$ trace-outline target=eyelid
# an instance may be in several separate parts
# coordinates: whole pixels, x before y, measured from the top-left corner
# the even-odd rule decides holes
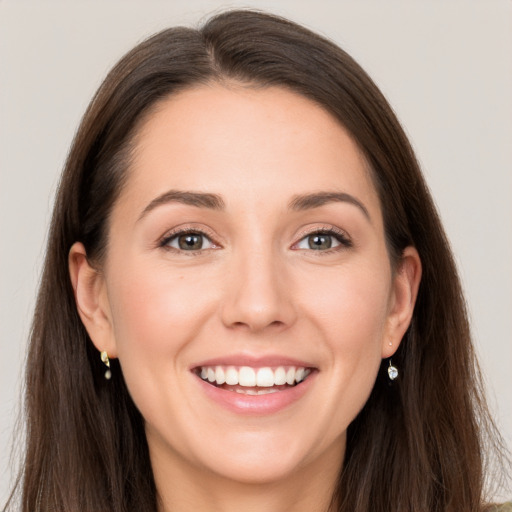
[[[306,237],[316,234],[322,234],[334,236],[340,243],[340,246],[323,251],[317,251],[321,253],[329,252],[331,250],[337,250],[339,247],[344,248],[348,248],[354,246],[351,238],[347,232],[333,225],[327,224],[319,225],[304,229],[299,232],[296,237],[296,241],[292,245],[292,249],[296,246]]]
[[[173,249],[179,252],[187,252],[190,254],[194,254],[194,253],[208,250],[222,248],[221,244],[216,241],[216,235],[211,230],[206,227],[193,224],[185,224],[173,228],[167,231],[158,241],[158,247],[171,250]],[[196,251],[182,251],[167,245],[169,241],[178,236],[186,233],[193,233],[201,235],[208,239],[212,243],[213,247]]]
[[[162,248],[190,254],[209,250],[222,248],[222,244],[217,241],[217,235],[213,231],[206,227],[195,224],[185,224],[173,228],[167,231],[163,236],[159,238],[157,245]],[[296,240],[291,247],[292,249],[306,237],[316,234],[321,234],[330,235],[334,237],[339,241],[340,245],[324,251],[317,251],[322,253],[352,247],[353,243],[347,232],[334,225],[328,224],[322,224],[302,229],[295,238]],[[194,233],[199,234],[207,238],[213,246],[209,248],[196,251],[182,251],[167,245],[171,239],[185,233]]]

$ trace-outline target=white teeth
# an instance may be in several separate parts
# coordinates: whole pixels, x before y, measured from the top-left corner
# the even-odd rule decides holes
[[[215,379],[217,384],[220,385],[224,383],[225,381],[225,373],[222,367],[218,366],[215,369]]]
[[[239,373],[239,386],[252,387],[256,386],[256,374],[253,368],[245,366],[240,368]]]
[[[265,367],[261,368],[257,371],[256,378],[256,385],[259,387],[270,387],[274,386],[275,379],[274,377],[274,373],[271,368]]]
[[[275,389],[270,389],[270,388],[259,390],[238,388],[233,390],[237,393],[242,394],[255,396],[256,395],[261,395],[275,393],[279,392],[279,390]]]
[[[258,393],[258,391],[257,390],[249,389],[237,389],[236,392],[241,394],[252,395],[257,395]]]
[[[289,385],[293,385],[295,382],[295,368],[291,367],[293,368],[289,368],[286,374],[286,383]]]
[[[226,384],[231,385],[238,385],[239,381],[238,371],[233,367],[228,367],[225,373],[225,380]]]
[[[248,388],[257,387],[268,389],[256,390],[252,393],[252,390],[235,390],[238,392],[246,392],[249,394],[261,394],[278,391],[269,389],[275,386],[282,386],[286,384],[292,386],[303,381],[311,372],[311,370],[303,367],[285,367],[281,366],[274,369],[268,367],[254,368],[247,366],[243,366],[239,368],[232,366],[225,367],[221,366],[205,366],[200,369],[199,375],[204,380],[217,385],[239,386]]]
[[[275,370],[274,375],[274,379],[275,385],[282,385],[286,384],[286,371],[283,367],[279,367]]]

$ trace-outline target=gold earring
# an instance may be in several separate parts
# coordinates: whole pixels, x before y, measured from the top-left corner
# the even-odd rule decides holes
[[[101,360],[105,365],[108,368],[105,372],[104,376],[106,380],[110,380],[112,375],[110,368],[110,363],[108,355],[106,351],[102,351],[101,354]]]

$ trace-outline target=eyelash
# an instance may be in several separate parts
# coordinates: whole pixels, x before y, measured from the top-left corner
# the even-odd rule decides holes
[[[205,238],[216,248],[220,248],[221,246],[213,241],[213,236],[201,229],[194,228],[190,227],[184,227],[172,231],[168,233],[159,241],[158,246],[165,250],[174,251],[179,253],[193,256],[198,254],[206,250],[202,248],[197,250],[189,250],[191,251],[182,250],[172,247],[169,245],[171,241],[182,235],[195,235],[200,236]]]
[[[295,246],[307,238],[317,235],[323,235],[333,237],[340,245],[324,250],[302,249],[298,248],[294,250],[307,250],[314,253],[319,256],[330,254],[341,250],[348,249],[353,247],[353,243],[352,241],[345,232],[334,226],[327,227],[301,233],[299,241],[293,244]]]
[[[296,246],[301,242],[309,237],[317,235],[321,235],[333,237],[340,245],[324,250],[303,249],[297,248],[294,250],[308,250],[317,253],[317,255],[322,255],[353,247],[353,243],[345,232],[331,225],[330,227],[317,229],[301,233],[298,241],[293,244],[292,248]],[[202,249],[188,251],[175,248],[169,245],[171,241],[182,235],[197,235],[205,238],[216,248],[222,247],[213,241],[212,236],[204,230],[189,227],[185,227],[168,233],[159,241],[158,246],[166,250],[172,250],[183,254],[192,255],[198,254],[209,249]]]

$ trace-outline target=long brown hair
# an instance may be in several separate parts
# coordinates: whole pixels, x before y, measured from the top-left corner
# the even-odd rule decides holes
[[[384,361],[368,403],[349,427],[345,460],[333,498],[338,511],[350,512],[386,511],[473,512],[482,510],[486,450],[500,443],[487,412],[471,342],[464,300],[452,255],[435,208],[410,145],[389,104],[365,72],[351,57],[331,42],[285,19],[252,11],[228,11],[209,20],[201,29],[171,28],[151,37],[128,53],[107,76],[90,105],[79,128],[64,169],[54,209],[45,264],[32,328],[26,382],[27,447],[20,488],[21,509],[25,512],[48,511],[156,511],[158,501],[145,436],[143,419],[130,398],[119,365],[113,360],[112,380],[105,383],[103,365],[79,318],[68,273],[68,252],[75,241],[82,241],[90,259],[100,265],[108,243],[108,220],[125,179],[136,129],[158,101],[182,89],[202,83],[234,81],[257,87],[279,86],[293,90],[326,108],[351,134],[370,165],[382,208],[390,260],[396,265],[405,246],[415,245],[422,259],[423,275],[412,323],[392,361],[402,370],[400,380],[390,387],[385,375],[388,362]]]

